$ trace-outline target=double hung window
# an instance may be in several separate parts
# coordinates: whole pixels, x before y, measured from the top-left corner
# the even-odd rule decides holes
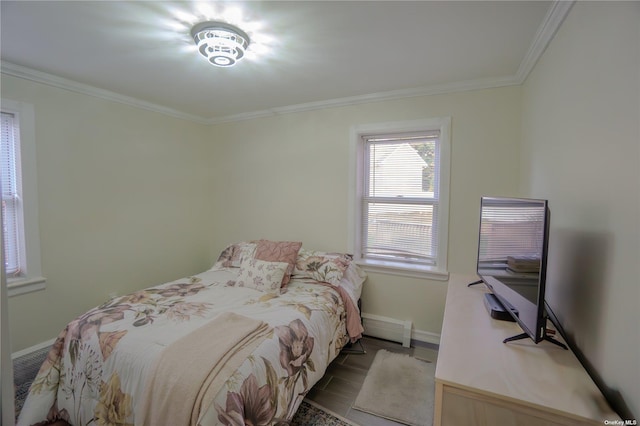
[[[45,288],[45,279],[41,276],[37,194],[34,107],[29,104],[2,99],[0,113],[0,186],[2,198],[2,239],[4,259],[4,269],[7,277],[8,295],[12,296]]]
[[[425,274],[446,275],[446,258],[448,211],[449,143],[449,119],[434,120],[396,124],[357,131],[357,159],[355,209],[355,257],[366,267],[409,271]]]
[[[22,208],[20,161],[19,130],[17,118],[15,114],[2,111],[1,116],[0,173],[0,184],[2,196],[3,239],[5,259],[5,271],[8,278],[20,276],[24,271],[25,261]]]

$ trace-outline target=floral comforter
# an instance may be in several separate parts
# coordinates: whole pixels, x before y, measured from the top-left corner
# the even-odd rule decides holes
[[[73,425],[138,425],[144,416],[140,411],[139,402],[146,391],[153,365],[163,350],[179,339],[206,324],[223,312],[232,312],[267,323],[270,330],[266,337],[229,377],[200,417],[201,424],[232,425],[275,425],[288,424],[305,395],[322,376],[326,368],[349,339],[345,328],[346,318],[345,304],[336,290],[307,278],[292,278],[286,293],[277,296],[252,289],[233,286],[237,272],[226,268],[210,271],[117,298],[91,310],[72,321],[59,335],[33,383],[17,425],[30,425],[47,420],[62,419]],[[184,347],[184,369],[190,368],[189,347]],[[182,404],[180,395],[176,395],[175,404]]]

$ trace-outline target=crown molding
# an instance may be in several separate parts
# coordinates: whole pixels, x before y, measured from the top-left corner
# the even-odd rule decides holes
[[[464,81],[431,86],[374,93],[370,94],[319,101],[292,105],[232,115],[211,118],[208,123],[215,124],[253,119],[285,114],[296,113],[336,107],[342,107],[368,103],[415,97],[487,89],[521,84],[512,76]]]
[[[210,124],[206,118],[186,113],[178,110],[147,102],[136,98],[120,94],[106,90],[40,71],[8,62],[2,61],[0,68],[1,73],[7,75],[24,79],[62,89],[91,96],[105,100],[121,103],[129,106],[154,112],[177,118],[196,122],[202,124]]]
[[[207,118],[185,113],[181,111],[151,103],[127,96],[26,67],[3,61],[0,68],[0,73],[71,91],[147,110],[182,119],[208,125],[248,120],[286,114],[330,108],[356,105],[366,103],[415,97],[494,88],[521,84],[512,76],[464,81],[423,87],[390,91],[298,104],[218,117]]]
[[[542,55],[560,27],[576,0],[556,0],[551,5],[533,40],[514,77],[518,82],[518,84],[523,84],[539,59]]]
[[[515,75],[502,77],[472,80],[415,88],[390,91],[298,104],[224,116],[207,118],[191,114],[106,90],[101,89],[43,72],[3,61],[0,69],[1,73],[115,102],[202,124],[210,125],[247,120],[335,107],[351,106],[365,103],[385,101],[424,96],[503,87],[523,84],[568,14],[576,0],[554,0],[550,7]]]
[[[553,38],[576,0],[555,0],[550,6],[545,17],[540,25],[532,42],[515,75],[502,77],[464,81],[440,85],[430,86],[369,94],[365,95],[341,98],[324,101],[306,103],[219,117],[214,117],[209,120],[209,124],[215,124],[246,120],[284,114],[316,110],[332,107],[350,106],[365,103],[414,97],[502,87],[523,84],[539,59]]]

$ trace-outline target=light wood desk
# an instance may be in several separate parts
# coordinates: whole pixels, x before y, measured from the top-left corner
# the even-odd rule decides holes
[[[601,393],[572,352],[545,341],[538,344],[529,339],[515,341],[507,344],[501,343],[504,339],[523,332],[515,323],[492,319],[484,306],[483,298],[488,289],[482,284],[468,288],[467,284],[478,279],[473,276],[460,276],[452,275],[449,282],[438,358],[435,376],[436,385],[434,426],[496,426],[603,425],[605,420],[616,420],[620,419],[610,408]],[[560,336],[555,336],[558,341],[564,342]]]

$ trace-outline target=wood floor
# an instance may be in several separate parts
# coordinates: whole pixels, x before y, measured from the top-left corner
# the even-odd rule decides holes
[[[353,409],[352,406],[359,392],[368,371],[378,350],[383,349],[393,352],[409,354],[417,358],[437,362],[437,345],[425,344],[405,349],[401,344],[364,336],[362,343],[366,354],[349,354],[341,353],[329,366],[323,378],[308,393],[307,398],[332,411],[360,425],[373,426],[403,426],[398,423]],[[357,343],[353,349],[359,349]]]

